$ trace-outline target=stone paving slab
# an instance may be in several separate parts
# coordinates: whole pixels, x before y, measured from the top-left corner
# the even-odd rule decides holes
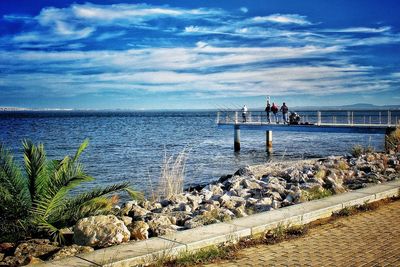
[[[76,257],[70,257],[58,260],[50,261],[40,264],[34,265],[37,266],[56,266],[75,267],[86,267],[91,265],[91,263],[86,260],[80,258],[75,256]]]
[[[181,244],[168,240],[160,238],[153,238],[143,241],[134,241],[116,246],[97,250],[91,253],[83,254],[79,256],[86,260],[97,263],[102,266],[112,263],[114,264],[111,266],[132,266],[149,262],[159,259],[161,257],[175,255],[186,250],[185,246]]]

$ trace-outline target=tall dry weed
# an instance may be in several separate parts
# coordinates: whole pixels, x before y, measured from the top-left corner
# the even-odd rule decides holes
[[[163,163],[161,169],[161,173],[158,185],[157,191],[160,198],[169,198],[175,195],[182,193],[183,191],[185,175],[186,163],[188,155],[188,150],[185,148],[175,156],[167,156],[167,153],[165,151]]]

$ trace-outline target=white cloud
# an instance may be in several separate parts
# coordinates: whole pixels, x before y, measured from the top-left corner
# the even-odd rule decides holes
[[[386,32],[391,30],[391,27],[387,26],[383,26],[383,27],[376,28],[364,27],[355,27],[339,29],[328,29],[318,30],[321,32],[328,32],[347,33],[379,33]]]
[[[100,41],[109,40],[107,39],[112,39],[122,36],[126,34],[126,31],[118,31],[116,32],[105,32],[101,34],[97,37],[96,36],[96,40]]]
[[[24,94],[31,95],[36,93],[30,89],[32,84],[37,85],[37,89],[62,96],[101,92],[105,90],[111,90],[130,93],[140,90],[151,92],[167,92],[184,91],[194,94],[212,91],[214,95],[256,96],[264,94],[266,89],[271,88],[271,95],[290,94],[304,94],[322,95],[343,92],[363,92],[387,90],[393,77],[373,76],[374,68],[351,64],[347,61],[329,61],[325,64],[311,65],[303,63],[294,64],[275,63],[266,67],[258,64],[276,60],[311,58],[322,56],[326,58],[329,54],[339,52],[341,47],[318,47],[314,46],[294,47],[215,47],[201,41],[191,48],[152,48],[121,51],[67,51],[63,52],[19,51],[8,53],[0,53],[1,68],[7,67],[9,73],[0,75],[2,82],[1,88],[22,88]],[[29,69],[30,66],[42,66],[38,69]],[[29,75],[21,73],[29,70]]]
[[[293,24],[304,25],[308,25],[312,24],[307,20],[305,16],[303,16],[295,14],[271,14],[273,15],[265,16],[259,16],[252,18],[252,21],[258,23],[270,22],[274,23],[283,24]]]
[[[241,12],[246,13],[248,12],[248,8],[244,7],[241,7],[240,10]]]
[[[198,26],[194,26],[193,25],[185,27],[184,31],[187,33],[195,33],[200,31],[200,28]]]

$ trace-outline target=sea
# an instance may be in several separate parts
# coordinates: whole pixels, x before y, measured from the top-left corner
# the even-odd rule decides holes
[[[233,130],[219,128],[216,123],[217,111],[15,111],[13,112],[0,112],[0,141],[14,153],[16,161],[23,167],[22,142],[25,138],[37,143],[44,143],[48,159],[60,159],[67,155],[73,155],[78,147],[87,137],[91,142],[80,158],[89,174],[95,177],[95,181],[84,184],[77,191],[83,191],[94,187],[129,181],[135,189],[146,193],[157,184],[165,157],[175,157],[184,150],[187,155],[185,170],[185,186],[208,183],[219,179],[222,175],[231,174],[243,166],[283,160],[318,158],[334,155],[347,155],[355,144],[373,147],[377,150],[383,150],[384,140],[383,135],[285,132],[273,132],[273,153],[265,152],[265,131],[241,131],[241,152],[233,152]]]

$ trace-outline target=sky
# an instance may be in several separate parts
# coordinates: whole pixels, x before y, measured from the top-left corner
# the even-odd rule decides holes
[[[1,0],[0,5],[0,106],[35,108],[114,109],[186,109],[233,108],[246,104],[250,109],[265,105],[266,95],[279,104],[284,101],[290,106],[326,106],[365,103],[380,105],[400,104],[400,1],[338,0],[253,0],[243,1],[233,0],[119,1],[114,0],[92,1],[40,0]]]

